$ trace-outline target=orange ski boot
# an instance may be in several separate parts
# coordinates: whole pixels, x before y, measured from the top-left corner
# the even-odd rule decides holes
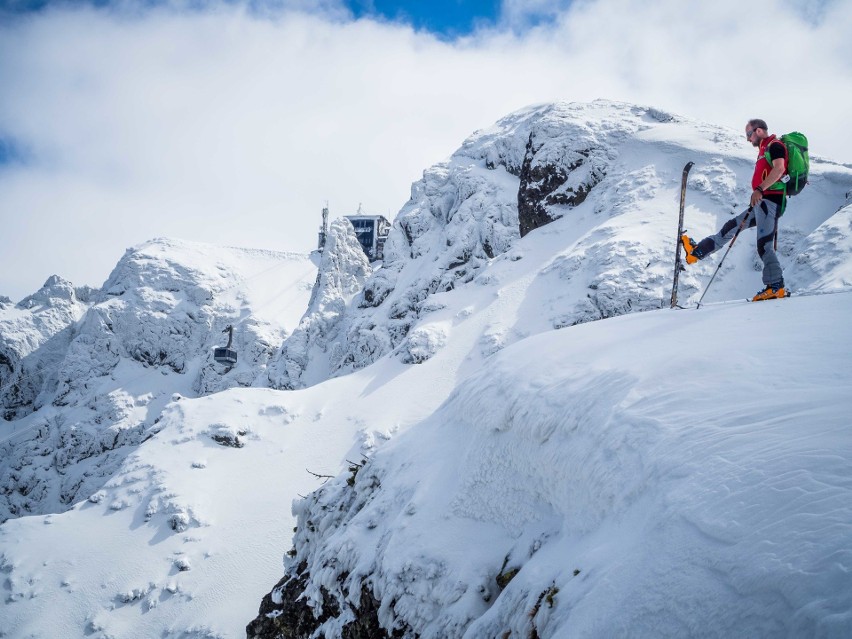
[[[681,238],[681,242],[686,253],[686,260],[687,264],[695,264],[701,257],[695,254],[695,241],[686,234],[684,233]]]
[[[772,299],[778,299],[786,297],[786,292],[783,283],[771,285],[768,285],[753,297],[752,301],[760,301]]]

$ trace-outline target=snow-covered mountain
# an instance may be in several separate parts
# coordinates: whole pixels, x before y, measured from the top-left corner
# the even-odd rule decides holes
[[[565,216],[572,221],[546,251],[553,258],[529,284],[549,291],[542,307],[533,309],[511,327],[498,322],[484,339],[493,351],[531,334],[630,312],[660,308],[669,303],[674,249],[672,222],[682,166],[690,159],[697,163],[691,174],[687,218],[690,233],[699,238],[716,231],[731,214],[745,208],[754,164],[754,150],[742,141],[742,134],[644,107],[600,101],[589,104],[553,104],[522,110],[471,136],[449,160],[425,171],[423,179],[413,185],[411,198],[399,213],[385,248],[385,262],[338,320],[336,331],[347,338],[331,342],[336,355],[311,358],[302,381],[346,373],[369,364],[393,350],[402,361],[419,362],[431,356],[447,339],[438,325],[425,319],[440,306],[437,295],[462,285],[491,286],[497,283],[489,266],[504,259],[519,260],[524,255],[519,236]],[[786,283],[795,290],[828,289],[840,285],[832,280],[817,284],[820,273],[809,268],[829,230],[811,235],[847,201],[850,168],[813,156],[810,186],[791,203],[779,236],[779,250],[789,264]],[[743,250],[734,256],[716,295],[751,296],[761,285],[749,272],[760,266],[755,252]],[[704,263],[681,281],[685,295],[695,294],[712,268]],[[847,246],[833,246],[841,252],[840,263],[849,256]],[[554,234],[547,226],[540,232]]]
[[[42,289],[13,307],[0,308],[0,398],[8,424],[0,430],[0,521],[15,515],[57,513],[90,496],[110,477],[133,448],[154,433],[161,411],[176,393],[190,398],[265,380],[267,364],[286,336],[296,326],[309,297],[317,268],[304,256],[255,250],[224,248],[161,238],[128,250],[99,291],[75,289],[61,278],[52,277]],[[240,354],[238,364],[230,369],[212,361],[212,348],[224,342],[223,327],[235,324],[235,346]]]
[[[70,328],[86,311],[94,293],[87,287],[75,289],[71,283],[55,275],[50,277],[39,291],[25,298],[15,305],[7,298],[0,299],[0,404],[3,408],[3,419],[12,420],[25,416],[40,406],[38,396],[45,381],[44,375],[58,363],[70,341]],[[38,357],[29,357],[36,351],[40,351]]]
[[[852,308],[852,293],[814,298],[792,298],[783,308],[745,304],[712,306],[703,312],[669,310],[616,318],[532,337],[504,350],[458,384],[445,403],[431,415],[378,450],[365,464],[342,473],[293,507],[298,525],[285,575],[263,602],[248,637],[696,637],[846,637],[852,629],[852,585],[849,580],[852,489],[849,482],[852,337],[846,316]],[[802,326],[824,338],[802,337]],[[446,366],[447,352],[434,358]]]
[[[679,183],[685,161],[696,161],[688,186],[686,220],[696,239],[718,228],[745,200],[754,157],[740,133],[644,107],[602,101],[527,108],[474,135],[446,162],[428,169],[394,222],[382,266],[370,274],[346,221],[333,224],[318,275],[307,259],[159,240],[128,253],[102,288],[65,325],[69,333],[28,414],[5,427],[40,434],[4,445],[4,496],[14,517],[0,526],[0,628],[10,636],[124,637],[203,638],[280,637],[848,636],[852,632],[849,537],[852,526],[849,425],[852,348],[847,318],[852,307],[851,168],[813,156],[811,182],[782,218],[779,246],[791,300],[744,304],[760,285],[752,230],[736,243],[701,310],[669,310]],[[236,324],[240,364],[229,372],[215,366],[209,354],[226,324]],[[681,274],[681,303],[694,302],[716,265],[718,256]],[[45,495],[29,503],[30,476]],[[100,467],[86,476],[85,448]],[[71,451],[73,471],[56,464]]]

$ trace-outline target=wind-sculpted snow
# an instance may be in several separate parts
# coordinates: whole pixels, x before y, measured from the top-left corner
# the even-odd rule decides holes
[[[796,255],[791,271],[797,282],[815,292],[826,292],[852,289],[852,244],[849,240],[852,235],[852,205],[846,205],[809,235],[806,239],[800,253]]]
[[[0,436],[4,454],[0,466],[0,520],[24,514],[61,511],[96,491],[133,448],[144,440],[175,391],[189,397],[264,381],[267,363],[307,303],[314,267],[305,256],[241,249],[226,249],[162,238],[127,251],[98,293],[78,288],[53,277],[42,290],[5,312],[0,327],[4,390],[2,400],[7,419],[14,419]],[[221,330],[234,323],[238,365],[228,368],[212,361],[212,348],[225,340]],[[78,301],[78,292],[92,304]]]
[[[819,340],[810,348],[765,349],[757,363],[752,356],[754,335],[739,328],[754,321],[782,344],[798,343],[803,318],[816,334],[831,334],[850,308],[848,294],[791,300],[783,308],[743,304],[695,313],[665,311],[544,334],[505,350],[463,383],[433,416],[389,442],[362,466],[354,466],[293,507],[299,522],[285,577],[264,600],[259,617],[249,626],[249,637],[390,636],[433,638],[527,637],[846,636],[852,629],[848,528],[852,525],[852,491],[846,473],[852,453],[847,431],[849,369],[840,374],[832,362],[852,359],[852,341]],[[774,379],[772,403],[766,403],[765,379]],[[718,363],[718,344],[725,345],[725,364]],[[297,617],[303,620],[298,628],[286,624]],[[810,391],[799,383],[805,373]]]
[[[300,388],[311,383],[309,379],[320,380],[327,378],[330,370],[339,369],[344,363],[340,361],[343,356],[346,331],[345,325],[341,326],[346,306],[357,293],[361,292],[365,281],[372,271],[350,222],[343,217],[332,222],[320,260],[318,276],[308,308],[298,326],[288,338],[270,366],[269,380],[272,387],[282,389]]]

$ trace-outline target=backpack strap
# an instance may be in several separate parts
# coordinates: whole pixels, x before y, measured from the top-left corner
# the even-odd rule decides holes
[[[775,143],[781,144],[784,150],[785,171],[782,177],[787,174],[787,170],[789,163],[789,151],[786,145],[780,137],[777,137],[768,144],[764,153],[764,157],[771,168],[774,165],[768,148]],[[768,191],[782,191],[786,195],[787,182],[780,180],[775,183],[766,189]],[[783,207],[782,205],[782,215],[783,213]]]

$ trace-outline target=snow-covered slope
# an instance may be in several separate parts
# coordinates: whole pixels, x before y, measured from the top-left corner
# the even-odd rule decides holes
[[[150,435],[162,409],[175,392],[191,397],[264,380],[267,362],[297,323],[307,303],[316,269],[307,257],[266,251],[224,248],[161,238],[127,251],[99,292],[90,294],[91,304],[80,303],[69,283],[55,278],[37,294],[3,313],[12,317],[0,323],[3,344],[17,346],[21,363],[14,364],[4,397],[7,415],[16,416],[20,413],[18,398],[26,389],[38,411],[11,422],[0,422],[0,520],[21,514],[59,512],[98,489],[133,448]],[[238,364],[229,369],[212,361],[212,348],[226,339],[221,330],[234,323]]]
[[[385,262],[353,297],[353,286],[365,276],[341,227],[339,251],[324,256],[323,287],[294,335],[259,356],[234,389],[239,368],[222,378],[203,375],[222,326],[265,306],[257,293],[210,310],[229,294],[208,251],[155,243],[108,290],[125,293],[101,301],[83,318],[92,346],[74,351],[79,361],[101,362],[113,347],[122,358],[98,383],[129,398],[147,441],[127,447],[98,483],[76,490],[83,500],[65,513],[15,518],[0,526],[0,626],[10,636],[125,637],[241,638],[266,592],[252,635],[307,638],[321,623],[326,636],[380,637],[409,629],[425,637],[708,636],[847,635],[851,632],[848,539],[852,487],[843,471],[852,460],[848,424],[851,206],[852,169],[814,157],[811,186],[789,206],[779,238],[786,278],[797,297],[754,305],[740,302],[760,286],[751,230],[739,240],[701,310],[668,310],[678,190],[683,163],[695,160],[687,201],[687,223],[695,238],[720,226],[743,199],[753,153],[738,133],[629,104],[599,103],[528,108],[473,136],[447,163],[428,170],[394,223]],[[50,408],[72,438],[75,415],[109,416],[114,401],[91,382],[64,379],[76,403]],[[681,302],[694,302],[717,262],[713,259],[681,275]],[[109,319],[113,326],[159,326],[156,340],[134,329],[116,343],[103,328]],[[311,387],[287,391],[258,388],[281,372]],[[168,276],[136,277],[142,265],[175,259]],[[286,293],[289,279],[261,274],[266,294]],[[307,289],[289,327],[295,327],[308,304]],[[206,330],[187,320],[189,313],[209,319]],[[156,345],[186,343],[180,353]],[[594,321],[639,310],[646,313]]]
[[[773,305],[739,303],[686,311],[661,311],[612,319],[536,336],[506,349],[458,385],[446,403],[430,417],[385,445],[356,474],[344,473],[295,506],[298,529],[287,575],[266,599],[249,637],[336,637],[357,618],[350,606],[360,607],[361,625],[404,631],[398,636],[441,637],[846,637],[852,632],[851,536],[852,506],[850,413],[852,409],[852,334],[847,317],[852,309],[852,291],[845,294],[795,298]],[[294,622],[310,606],[318,618],[293,632]]]

